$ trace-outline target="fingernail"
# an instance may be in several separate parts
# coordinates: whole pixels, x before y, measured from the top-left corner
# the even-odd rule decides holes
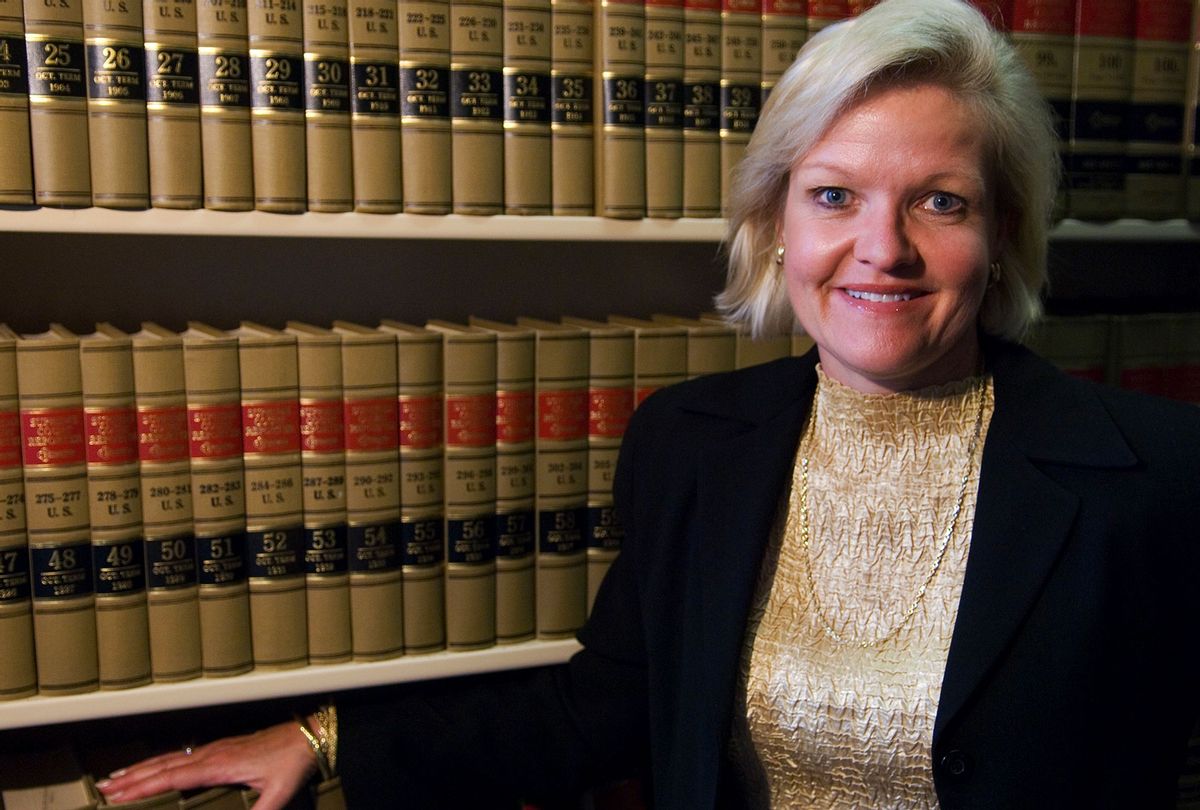
[[[109,774],[109,778],[118,778],[126,774],[127,769],[123,768],[114,771]]]
[[[111,784],[111,779],[104,779],[96,782],[96,787],[102,790],[107,787]]]

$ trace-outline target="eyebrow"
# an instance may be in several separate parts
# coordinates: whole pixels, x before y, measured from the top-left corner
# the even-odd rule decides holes
[[[942,182],[948,180],[963,180],[976,184],[980,190],[986,189],[986,179],[983,172],[975,170],[964,171],[946,170],[937,172],[922,178],[922,184]],[[852,176],[858,167],[857,163],[842,164],[820,161],[806,164],[802,161],[791,170],[792,174],[816,170]]]

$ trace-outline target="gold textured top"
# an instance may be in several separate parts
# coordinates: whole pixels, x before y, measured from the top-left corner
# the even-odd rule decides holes
[[[933,725],[966,563],[984,436],[995,404],[990,377],[982,382],[982,422],[975,440],[981,381],[977,377],[911,392],[883,395],[865,395],[831,380],[819,367],[814,417],[800,441],[793,484],[761,571],[744,644],[731,750],[736,775],[755,808],[936,807],[930,755]],[[800,458],[807,458],[809,551],[801,541]],[[939,567],[923,596],[919,594],[958,506],[960,512]],[[829,637],[813,604],[813,587],[823,614],[843,643]],[[886,638],[882,644],[863,647],[844,640]],[[903,619],[915,600],[920,601],[908,622]]]

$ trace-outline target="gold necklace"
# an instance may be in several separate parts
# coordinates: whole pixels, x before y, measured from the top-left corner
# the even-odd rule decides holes
[[[805,559],[805,573],[814,608],[825,635],[839,646],[866,649],[880,646],[893,638],[912,619],[941,565],[956,528],[959,517],[964,505],[968,485],[974,465],[974,458],[981,434],[986,401],[986,379],[981,374],[975,387],[977,402],[973,432],[966,455],[965,467],[959,486],[957,499],[929,572],[897,624],[882,636],[863,640],[846,638],[834,629],[820,601],[812,571],[808,501],[808,457],[801,456],[799,466],[799,526]],[[817,395],[814,394],[812,408],[801,444],[815,434]]]

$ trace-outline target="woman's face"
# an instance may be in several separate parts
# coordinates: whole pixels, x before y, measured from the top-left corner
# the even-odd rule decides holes
[[[785,248],[784,270],[791,304],[803,328],[817,344],[823,368],[835,380],[866,393],[918,388],[969,376],[977,370],[978,351],[976,324],[998,238],[985,161],[985,136],[971,110],[951,92],[934,84],[883,89],[845,112],[791,171],[779,235]]]

